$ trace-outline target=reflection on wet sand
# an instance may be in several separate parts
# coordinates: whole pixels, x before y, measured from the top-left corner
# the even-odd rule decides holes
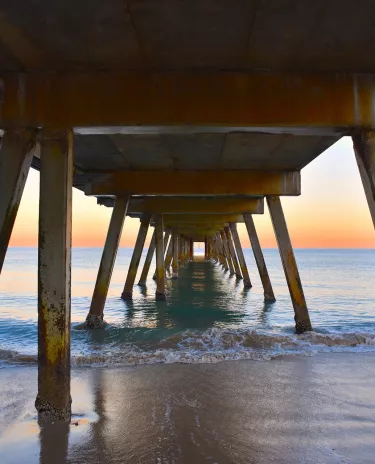
[[[132,368],[74,370],[72,388],[74,420],[70,427],[58,424],[40,430],[39,441],[36,422],[27,415],[7,424],[0,442],[0,460],[2,464],[26,462],[55,463],[189,463],[193,462],[306,464],[373,463],[375,425],[373,421],[375,377],[375,354],[330,354],[309,358],[287,357],[268,362],[233,362],[210,365],[161,365]],[[12,386],[6,386],[0,370],[0,393],[6,388],[28,412],[33,400],[33,392],[20,388],[19,382],[35,382],[36,369],[14,370]],[[17,390],[24,393],[17,396]]]

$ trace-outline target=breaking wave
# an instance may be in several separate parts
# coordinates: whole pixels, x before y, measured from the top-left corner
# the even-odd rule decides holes
[[[101,346],[90,352],[80,353],[72,352],[72,365],[76,367],[142,365],[162,363],[184,363],[188,364],[207,363],[236,360],[248,360],[267,361],[279,356],[291,354],[302,356],[311,356],[319,353],[346,352],[375,352],[375,333],[328,333],[308,332],[301,335],[268,333],[245,329],[223,329],[213,328],[203,332],[190,330],[174,334],[147,346],[136,344],[123,343],[112,346]],[[19,364],[35,364],[37,360],[36,354],[21,354],[15,351],[0,349],[0,361],[4,363]]]

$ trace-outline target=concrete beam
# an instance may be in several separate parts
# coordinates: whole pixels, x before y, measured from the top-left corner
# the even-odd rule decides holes
[[[284,270],[295,314],[295,325],[296,333],[302,333],[312,329],[309,315],[301,282],[291,242],[280,199],[278,196],[267,197],[267,203],[274,229]]]
[[[243,213],[246,226],[250,240],[255,259],[262,283],[264,291],[264,297],[266,301],[272,302],[276,301],[271,283],[266,265],[263,254],[258,237],[253,219],[250,213]]]
[[[0,274],[2,269],[20,203],[35,149],[36,143],[36,132],[24,130],[10,130],[5,133],[1,144],[0,155],[0,195],[1,199],[0,204]]]
[[[164,224],[180,224],[182,225],[191,223],[198,224],[202,223],[203,224],[226,222],[244,222],[242,214],[196,214],[188,213],[186,214],[167,214],[163,215],[164,220]]]
[[[132,293],[134,284],[142,253],[151,217],[149,214],[144,214],[141,220],[140,226],[129,267],[127,276],[124,288],[121,297],[123,300],[132,299]]]
[[[103,251],[93,295],[89,313],[86,319],[86,326],[93,329],[102,327],[103,319],[104,309],[114,265],[121,237],[125,217],[129,202],[129,198],[117,198],[113,210]]]
[[[70,376],[71,275],[72,199],[73,151],[73,135],[71,131],[44,131],[42,135],[42,145],[40,175],[38,286],[38,394],[35,404],[40,422],[52,422],[58,420],[69,422],[71,415]]]
[[[0,125],[4,127],[67,127],[111,126],[199,126],[203,125],[245,127],[251,126],[257,131],[277,128],[290,133],[302,127],[311,129],[310,133],[318,133],[323,129],[331,133],[348,130],[354,127],[375,128],[375,116],[373,110],[373,97],[375,86],[375,76],[367,74],[327,73],[244,72],[195,71],[159,72],[140,71],[106,72],[56,72],[4,73],[0,74],[2,92],[2,107],[0,113]]]
[[[243,198],[213,197],[197,197],[193,198],[183,197],[146,197],[141,199],[137,198],[133,198],[130,203],[128,210],[128,214],[141,214],[145,212],[160,214],[186,214],[190,213],[197,214],[240,214],[244,211],[248,211],[254,214],[264,214],[264,202],[263,198]]]
[[[157,171],[135,171],[130,170],[99,174],[96,181],[85,185],[85,195],[114,195],[118,196],[130,194],[137,195],[252,195],[256,196],[271,195],[301,195],[301,180],[300,173],[295,171],[238,170],[216,171]]]
[[[374,131],[369,133],[363,133],[353,136],[353,142],[356,159],[365,193],[374,227],[375,227],[375,135]]]

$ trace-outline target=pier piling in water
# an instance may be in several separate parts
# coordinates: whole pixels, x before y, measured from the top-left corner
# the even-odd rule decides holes
[[[276,301],[270,279],[260,244],[257,234],[255,226],[254,221],[250,213],[245,213],[243,214],[251,245],[257,266],[263,287],[264,291],[264,295],[265,301],[272,302]]]
[[[104,308],[111,279],[113,269],[121,237],[124,222],[129,202],[129,196],[125,198],[118,197],[115,202],[102,255],[92,299],[89,313],[86,319],[86,324],[87,328],[101,328],[103,321]]]
[[[240,266],[242,272],[243,280],[244,287],[249,288],[253,287],[252,286],[247,266],[240,240],[237,229],[236,223],[230,223],[230,229],[232,233],[233,240],[237,251],[237,255],[239,260]]]
[[[224,228],[224,230],[229,250],[232,260],[236,276],[238,279],[242,279],[242,275],[241,271],[237,257],[234,247],[230,230],[229,226]]]
[[[39,232],[38,275],[38,393],[35,404],[39,421],[44,422],[58,420],[69,421],[71,416],[70,377],[71,287],[71,249],[72,227],[72,187],[73,165],[73,135],[71,131],[54,131],[44,130],[42,136],[40,175]]]
[[[132,299],[132,295],[134,284],[142,253],[150,222],[151,214],[145,213],[142,217],[138,234],[134,248],[124,288],[122,293],[121,298],[125,300]]]
[[[163,227],[163,218],[162,214],[158,214],[155,218],[155,232],[156,254],[156,281],[157,285],[156,292],[156,300],[165,300],[165,275],[164,252]]]
[[[295,314],[295,328],[297,333],[302,333],[306,331],[312,330],[310,319],[300,278],[290,238],[280,199],[278,196],[267,196],[267,203],[276,237],[280,254]]]
[[[150,267],[155,251],[155,230],[154,230],[149,246],[148,250],[141,275],[138,285],[141,286],[145,286]]]

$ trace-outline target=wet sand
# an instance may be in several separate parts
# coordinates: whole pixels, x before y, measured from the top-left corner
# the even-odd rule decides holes
[[[248,361],[234,361],[215,364],[184,365],[178,364],[112,368],[75,369],[72,374],[73,426],[55,424],[40,430],[35,419],[33,403],[35,398],[37,369],[33,367],[6,368],[0,370],[0,460],[1,464],[16,463],[202,463],[290,463],[358,464],[375,462],[375,354],[324,354],[311,357],[289,356],[266,362]]]

